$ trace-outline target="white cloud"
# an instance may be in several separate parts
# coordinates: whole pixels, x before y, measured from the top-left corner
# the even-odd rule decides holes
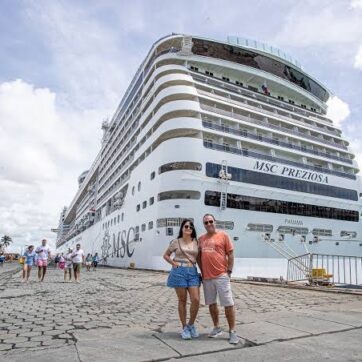
[[[74,112],[69,109],[58,109],[56,94],[46,88],[37,88],[21,80],[10,82],[0,83],[0,235],[7,234],[13,237],[15,244],[34,243],[44,237],[54,240],[55,235],[50,232],[51,228],[57,226],[59,210],[65,205],[69,203],[77,188],[77,176],[85,165],[89,166],[99,146],[99,134],[97,130],[101,121],[98,113],[93,111]]]
[[[351,3],[351,7],[354,9],[361,9],[362,11],[362,0],[352,0]]]
[[[341,126],[342,123],[347,119],[350,114],[350,108],[348,104],[340,99],[340,98],[336,96],[332,96],[328,101],[327,103],[328,107],[327,115],[337,126]]]
[[[360,70],[362,70],[362,44],[361,44],[358,50],[354,60],[354,67]]]

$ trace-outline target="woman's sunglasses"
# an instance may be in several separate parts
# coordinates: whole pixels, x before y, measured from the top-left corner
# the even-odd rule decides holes
[[[187,229],[194,229],[194,227],[190,225],[184,225],[184,228]]]
[[[214,223],[214,221],[212,220],[208,220],[210,221],[205,221],[204,224],[205,225],[211,224],[210,225]]]

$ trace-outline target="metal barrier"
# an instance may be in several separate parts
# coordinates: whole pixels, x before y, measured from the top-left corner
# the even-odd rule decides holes
[[[362,256],[354,256],[334,255],[309,253],[288,259],[287,281],[307,281],[311,284],[318,284],[318,282],[325,280],[332,284],[343,286],[343,285],[362,286]]]

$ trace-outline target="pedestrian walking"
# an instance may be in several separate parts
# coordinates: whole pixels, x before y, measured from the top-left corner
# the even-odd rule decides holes
[[[22,282],[28,282],[32,268],[33,264],[34,266],[35,258],[36,254],[34,250],[34,246],[32,245],[30,245],[26,250],[22,256],[24,259],[24,261],[22,269]]]
[[[194,324],[199,309],[200,293],[200,277],[197,271],[196,263],[199,251],[196,231],[193,222],[188,219],[184,219],[181,225],[177,239],[172,240],[170,244],[164,253],[163,257],[172,267],[167,280],[167,286],[175,289],[178,300],[178,312],[182,327],[181,337],[187,340],[198,337],[199,335]],[[191,301],[189,323],[186,322],[187,316],[186,306],[188,293]]]
[[[59,255],[59,268],[62,270],[64,270],[65,266],[65,260],[64,253],[61,253],[60,257]]]
[[[47,270],[48,262],[48,258],[51,258],[51,252],[50,248],[47,244],[47,240],[43,239],[41,245],[37,247],[35,251],[37,255],[38,274],[38,278],[39,282],[43,282]]]
[[[73,268],[75,281],[78,283],[80,282],[80,273],[82,265],[84,262],[85,257],[84,256],[84,252],[81,248],[80,244],[77,244],[75,249],[73,250],[72,255]]]
[[[98,254],[97,251],[93,257],[93,261],[92,263],[93,267],[93,271],[97,271],[96,270],[99,260]]]
[[[235,330],[235,311],[230,280],[234,264],[233,245],[229,237],[225,232],[216,230],[216,224],[214,216],[210,214],[206,214],[203,218],[203,222],[207,233],[200,236],[199,241],[200,252],[198,261],[202,273],[204,294],[205,298],[205,304],[209,306],[209,310],[214,326],[208,337],[214,338],[222,334],[222,330],[219,323],[219,311],[217,303],[217,295],[219,298],[220,304],[225,310],[225,314],[229,327],[229,344],[239,344],[239,339]]]
[[[90,269],[92,264],[93,258],[91,254],[89,253],[88,252],[86,259],[85,258],[86,271],[89,272],[90,272]]]
[[[3,269],[5,261],[5,256],[3,252],[1,252],[0,255],[0,268]]]
[[[60,260],[60,254],[57,254],[54,259],[55,268],[57,269],[58,268],[58,264]]]
[[[72,262],[72,249],[70,248],[69,247],[68,252],[64,257],[65,258],[64,277],[64,282],[67,282],[67,278],[69,281],[70,282],[72,278],[72,267],[73,269]],[[68,279],[68,275],[69,273],[69,277]]]

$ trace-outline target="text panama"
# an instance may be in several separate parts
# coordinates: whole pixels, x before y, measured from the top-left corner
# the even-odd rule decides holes
[[[260,161],[256,161],[255,165],[254,165],[253,169],[265,172],[269,172],[274,174],[278,174],[282,176],[292,177],[301,179],[309,181],[324,183],[328,184],[328,177],[322,174],[313,171],[303,170],[291,167],[285,166],[281,166],[276,164],[265,162]]]

